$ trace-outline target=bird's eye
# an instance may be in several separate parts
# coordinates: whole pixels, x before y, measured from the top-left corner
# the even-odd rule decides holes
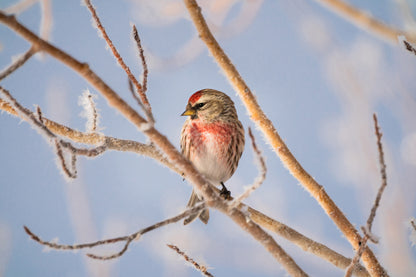
[[[198,109],[203,107],[205,104],[206,103],[198,103],[196,106]]]

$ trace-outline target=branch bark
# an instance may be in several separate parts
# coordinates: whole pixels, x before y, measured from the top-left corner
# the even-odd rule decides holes
[[[215,208],[227,215],[244,230],[247,232],[265,248],[285,269],[291,276],[308,276],[296,263],[275,241],[271,236],[260,227],[252,221],[248,221],[244,213],[237,209],[228,210],[228,206],[219,196],[212,187],[201,175],[186,158],[181,155],[168,139],[152,126],[129,105],[97,75],[92,71],[86,63],[82,63],[72,57],[60,49],[43,40],[17,21],[15,17],[0,11],[0,22],[4,24],[28,41],[34,46],[39,48],[39,51],[43,51],[70,67],[79,74],[102,94],[106,99],[109,105],[117,110],[141,131],[166,154],[171,163],[175,164],[179,170],[185,173],[186,178],[200,191],[208,206]]]
[[[224,72],[227,78],[240,97],[246,108],[251,118],[260,129],[272,146],[275,152],[289,171],[317,201],[349,241],[354,249],[358,249],[362,238],[354,227],[325,191],[324,188],[311,177],[295,158],[281,138],[270,119],[264,113],[253,94],[231,61],[222,49],[212,34],[201,12],[201,10],[195,0],[184,0],[189,13],[202,41],[204,42],[219,66]],[[362,259],[371,276],[387,276],[387,274],[376,258],[372,251],[367,247],[363,254]]]
[[[331,263],[335,266],[341,269],[346,269],[351,262],[351,259],[347,258],[326,246],[307,237],[290,227],[276,220],[245,204],[240,204],[238,208],[241,210],[247,210],[250,217],[253,221],[262,227],[290,241],[305,251],[314,254]],[[43,117],[43,121],[47,128],[57,135],[63,136],[75,142],[92,145],[101,145],[105,140],[109,150],[124,151],[133,152],[137,154],[147,156],[154,159],[177,173],[181,176],[181,172],[171,163],[152,145],[144,144],[134,141],[115,138],[93,133],[84,133],[65,126]],[[3,110],[13,115],[19,116],[9,104],[0,99],[0,110]],[[363,266],[359,265],[353,273],[359,277],[367,277],[370,276]]]

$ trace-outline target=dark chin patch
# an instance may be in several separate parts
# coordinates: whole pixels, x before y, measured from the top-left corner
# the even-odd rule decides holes
[[[197,116],[199,115],[195,114],[191,116],[190,116],[192,120],[196,119],[199,117]]]

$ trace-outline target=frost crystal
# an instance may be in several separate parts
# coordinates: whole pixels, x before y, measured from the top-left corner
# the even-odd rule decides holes
[[[87,88],[79,98],[79,105],[83,107],[84,111],[81,114],[81,116],[86,118],[87,119],[86,126],[86,131],[90,133],[92,132],[96,132],[97,130],[98,123],[99,119],[96,107],[95,106],[94,99],[98,97],[97,96],[90,93],[90,92]]]

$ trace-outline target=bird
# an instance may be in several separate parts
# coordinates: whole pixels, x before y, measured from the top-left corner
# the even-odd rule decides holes
[[[207,180],[212,184],[217,186],[222,185],[221,195],[227,200],[230,196],[230,191],[228,191],[224,184],[236,171],[238,164],[244,150],[245,140],[244,128],[238,117],[234,103],[229,96],[222,92],[217,90],[207,88],[197,91],[191,95],[186,106],[186,110],[180,115],[184,116],[188,116],[182,128],[180,144],[182,153]],[[188,217],[184,221],[185,226],[198,218],[207,225],[209,218],[209,210],[206,208],[201,211]],[[187,207],[192,207],[203,200],[202,196],[198,195],[193,188]]]

